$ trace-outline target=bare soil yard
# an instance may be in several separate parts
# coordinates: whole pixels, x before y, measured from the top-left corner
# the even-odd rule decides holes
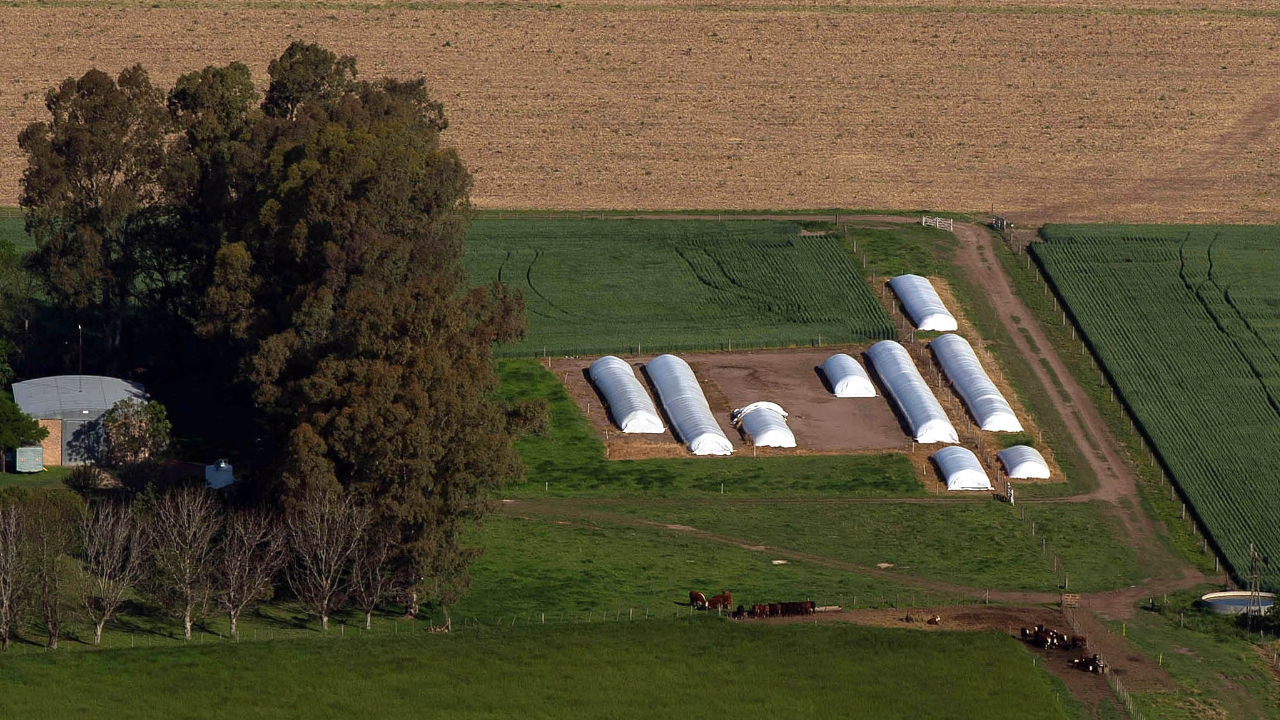
[[[833,206],[986,209],[991,202],[1019,220],[1280,220],[1280,196],[1273,192],[1280,151],[1280,94],[1272,81],[1280,67],[1280,18],[1273,3],[1245,0],[1212,4],[1167,0],[1049,1],[1026,6],[997,0],[935,0],[924,6],[899,1],[703,4],[688,0],[623,3],[412,3],[76,2],[17,0],[0,9],[5,52],[0,55],[0,204],[16,201],[23,164],[15,139],[24,124],[43,117],[43,92],[63,78],[96,66],[113,73],[140,61],[166,86],[184,71],[241,59],[264,84],[266,64],[293,38],[314,41],[359,58],[363,76],[423,76],[453,121],[446,138],[458,146],[475,174],[476,205],[500,208],[788,208]]]
[[[797,440],[797,449],[758,448],[759,455],[821,454],[908,449],[910,440],[884,398],[835,398],[826,389],[816,368],[833,352],[849,352],[857,356],[862,348],[835,347],[821,350],[788,350],[682,355],[698,377],[713,413],[738,452],[751,448],[729,421],[730,411],[761,399],[778,403],[788,412],[788,423]],[[688,452],[669,430],[661,435],[623,435],[601,410],[602,400],[583,372],[594,358],[569,358],[552,361],[552,371],[561,379],[602,438],[606,437],[610,459],[653,457],[687,457]],[[653,356],[627,358],[644,384],[643,367]],[[649,391],[661,411],[661,405],[651,387]]]

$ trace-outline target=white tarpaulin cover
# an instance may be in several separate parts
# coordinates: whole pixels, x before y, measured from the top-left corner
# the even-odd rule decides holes
[[[958,330],[957,321],[946,308],[928,278],[912,274],[906,274],[894,278],[889,282],[890,286],[901,301],[906,312],[918,329],[926,331],[935,331],[946,332]]]
[[[732,444],[717,423],[693,372],[684,360],[673,355],[665,354],[653,359],[646,366],[646,370],[655,387],[676,433],[694,455],[728,455],[732,453]]]
[[[990,490],[992,487],[984,469],[975,455],[968,449],[958,446],[951,446],[940,449],[931,456],[945,480],[947,490]]]
[[[732,416],[735,426],[740,425],[756,446],[792,448],[796,447],[795,437],[786,422],[787,413],[777,404],[770,402],[756,402],[733,411]]]
[[[1034,448],[1024,445],[1015,445],[1000,451],[997,456],[1003,465],[1007,476],[1013,479],[1024,479],[1035,478],[1046,479],[1051,477],[1050,470],[1041,453]]]
[[[926,443],[958,443],[958,437],[955,429],[918,371],[906,350],[895,341],[885,340],[875,344],[866,352],[888,393],[898,407],[910,426],[917,442]]]
[[[846,398],[857,397],[876,397],[876,390],[863,367],[853,358],[847,354],[839,353],[831,356],[822,365],[823,371],[831,385],[831,389],[836,397]]]
[[[982,430],[996,432],[1021,432],[1023,428],[1006,400],[988,376],[968,341],[959,335],[947,334],[936,338],[928,343],[953,387],[970,411]]]
[[[605,356],[592,363],[588,369],[591,380],[603,395],[615,422],[624,433],[664,433],[665,429],[654,403],[636,377],[632,368],[626,361],[614,356]]]

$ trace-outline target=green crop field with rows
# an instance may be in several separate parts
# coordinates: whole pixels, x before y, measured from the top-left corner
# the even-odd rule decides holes
[[[523,292],[528,310],[529,332],[526,341],[498,349],[498,355],[633,353],[639,351],[690,351],[861,342],[894,337],[894,326],[838,239],[825,236],[802,236],[797,223],[740,221],[556,220],[531,218],[516,220],[476,220],[470,228],[465,264],[474,285],[498,280]]]
[[[1280,372],[1280,227],[1046,226],[1043,241],[1031,249],[1164,464],[1210,536],[1240,578],[1249,574],[1249,543],[1256,543],[1261,554],[1280,559]],[[1280,589],[1280,561],[1263,570],[1264,585]]]

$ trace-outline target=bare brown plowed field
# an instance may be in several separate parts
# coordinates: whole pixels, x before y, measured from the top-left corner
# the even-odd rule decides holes
[[[1280,194],[1274,193],[1280,142],[1280,19],[1271,3],[1237,0],[1211,10],[1183,1],[1053,2],[1030,8],[994,1],[940,0],[925,8],[905,3],[765,5],[762,0],[707,7],[688,0],[668,2],[494,5],[444,2],[427,5],[267,4],[212,1],[180,5],[15,3],[0,9],[0,203],[14,203],[23,166],[14,138],[23,124],[42,117],[45,89],[94,65],[112,72],[140,61],[166,86],[182,71],[242,59],[262,80],[267,62],[292,39],[310,40],[359,57],[363,75],[424,76],[452,117],[449,134],[475,173],[477,206],[509,208],[679,208],[922,207],[978,210],[993,202],[1019,219],[1280,220]]]

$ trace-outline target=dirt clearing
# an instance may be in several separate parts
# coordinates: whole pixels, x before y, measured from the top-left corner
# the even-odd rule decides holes
[[[834,352],[848,352],[858,358],[863,347],[838,346],[819,350],[783,350],[681,355],[695,371],[714,416],[738,452],[753,452],[751,446],[730,423],[730,411],[756,401],[770,401],[781,405],[788,414],[787,422],[797,440],[797,449],[755,448],[759,455],[825,454],[908,449],[911,442],[885,398],[837,398],[828,393],[817,367]],[[688,457],[688,451],[674,436],[667,421],[668,431],[660,435],[623,435],[602,410],[602,400],[583,372],[595,358],[552,359],[551,370],[561,380],[602,439],[606,437],[609,458]],[[647,385],[642,366],[655,356],[626,357],[643,384]],[[660,411],[661,406],[652,387],[647,387]]]

